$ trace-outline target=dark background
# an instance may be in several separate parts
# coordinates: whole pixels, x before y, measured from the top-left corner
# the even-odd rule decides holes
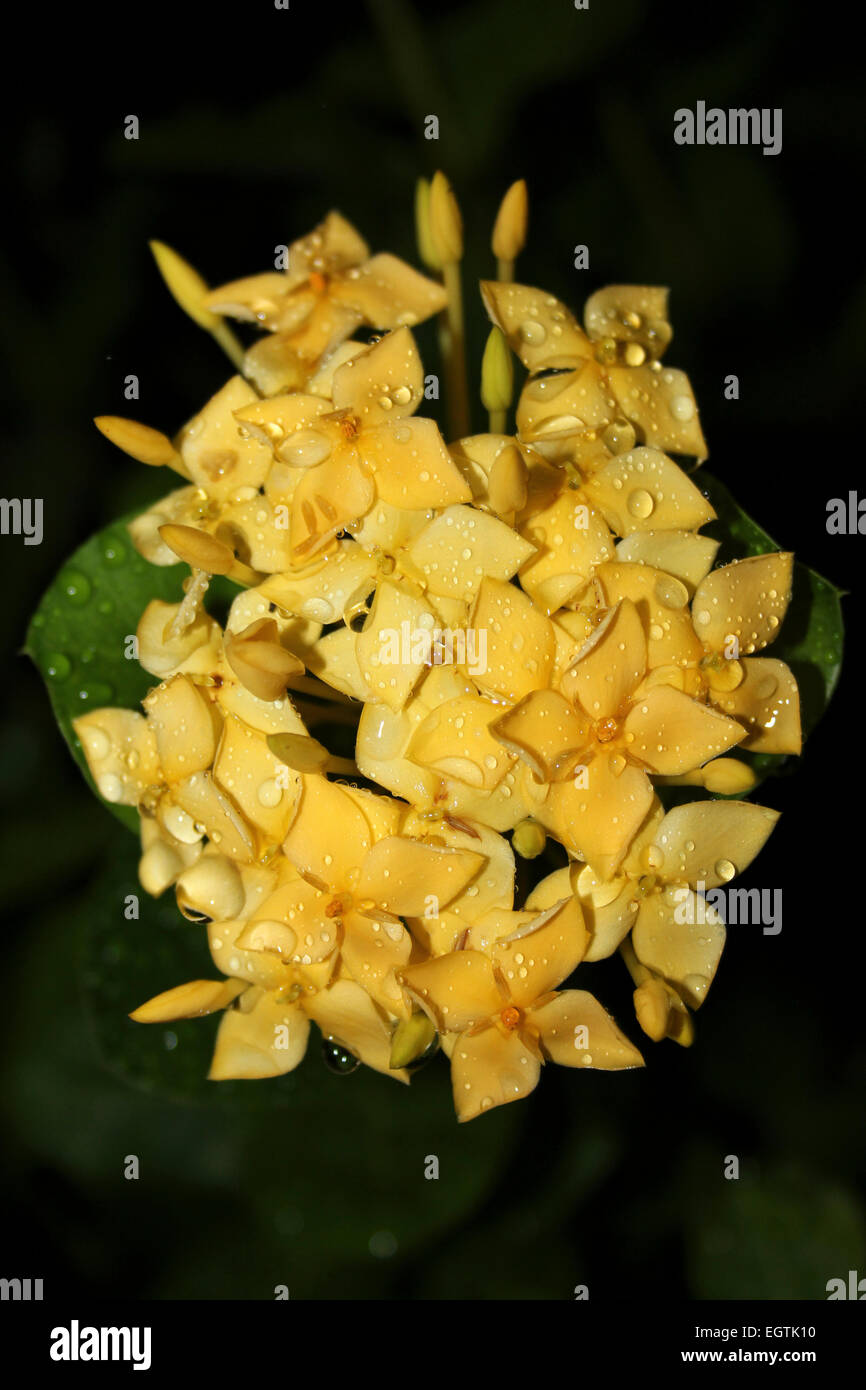
[[[45,543],[2,537],[4,670],[0,767],[5,925],[2,1081],[5,1274],[46,1278],[46,1289],[145,1297],[268,1298],[284,1282],[295,1297],[566,1298],[583,1282],[593,1298],[823,1298],[826,1280],[866,1266],[863,1199],[863,872],[856,848],[862,761],[853,640],[842,687],[795,775],[764,785],[759,799],[785,812],[779,830],[742,886],[784,887],[785,925],[777,938],[735,928],[692,1049],[647,1046],[648,1070],[618,1077],[548,1068],[534,1097],[458,1129],[442,1063],[419,1075],[410,1096],[375,1075],[331,1076],[313,1044],[298,1079],[162,1095],[145,1062],[161,1040],[148,1033],[138,1078],[126,1076],[104,1041],[144,994],[138,974],[100,935],[108,874],[132,891],[132,839],[88,793],[58,736],[36,670],[18,656],[29,614],[63,559],[97,527],[161,492],[162,478],[123,460],[89,424],[95,413],[131,414],[172,433],[229,374],[218,350],[167,298],[146,249],[153,235],[176,245],[213,284],[270,266],[275,244],[293,240],[335,205],[379,248],[416,260],[411,207],[416,176],[442,166],[453,180],[466,219],[469,343],[477,357],[486,327],[471,282],[491,270],[488,230],[504,188],[519,175],[530,181],[531,237],[518,274],[575,304],[610,280],[671,285],[675,339],[667,358],[692,376],[715,472],[781,545],[850,590],[864,540],[825,534],[826,500],[864,486],[856,424],[863,380],[862,79],[846,6],[740,5],[551,2],[408,3],[195,5],[181,1],[82,12],[36,11],[6,59],[25,82],[5,111],[4,404],[3,494],[45,497]],[[767,158],[756,148],[678,148],[672,139],[674,109],[696,103],[784,108],[783,153]],[[614,965],[598,967],[598,993],[634,1036],[628,977]],[[99,1022],[99,979],[110,973],[118,1022]],[[140,952],[159,929],[147,910],[126,928]],[[210,1022],[178,1026],[179,1050],[208,1042]],[[123,402],[126,373],[141,377],[141,404]],[[590,271],[573,270],[574,244],[590,246]],[[424,116],[440,116],[439,143],[423,140]],[[440,1155],[440,1181],[423,1180],[425,1155]],[[740,1156],[741,1180],[723,1180],[725,1155]],[[724,401],[723,378],[739,375],[741,400]],[[142,1161],[137,1184],[122,1179],[126,1154]],[[138,142],[123,139],[125,115],[141,120]]]

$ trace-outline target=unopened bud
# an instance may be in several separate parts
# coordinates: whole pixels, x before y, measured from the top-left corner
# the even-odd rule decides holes
[[[441,269],[441,262],[437,256],[430,223],[430,182],[420,177],[416,182],[415,210],[416,236],[420,258],[428,268],[436,270]]]
[[[271,619],[259,619],[237,634],[227,632],[224,641],[226,659],[234,673],[247,690],[259,699],[272,702],[282,697],[292,676],[303,672],[303,662],[279,643],[276,623]]]
[[[158,528],[161,537],[167,546],[193,569],[203,571],[209,574],[228,574],[236,562],[232,549],[209,534],[191,526],[174,523],[166,523]]]
[[[506,411],[511,404],[514,378],[512,356],[504,335],[500,329],[494,326],[491,330],[483,353],[481,377],[481,399],[486,409],[491,412]]]
[[[546,833],[541,825],[530,819],[525,819],[516,826],[512,836],[512,847],[516,853],[525,859],[534,859],[544,851],[547,840]]]
[[[437,171],[430,185],[429,204],[429,225],[434,254],[440,264],[461,261],[463,254],[463,241],[462,220],[458,204],[450,184],[442,171]]]
[[[528,218],[528,196],[526,181],[522,179],[513,183],[507,191],[501,203],[494,226],[492,237],[492,250],[497,259],[506,262],[513,262],[525,246]]]
[[[131,457],[144,464],[151,466],[177,465],[181,460],[170,439],[161,432],[143,424],[120,417],[106,415],[95,417],[94,422],[104,437]]]
[[[331,758],[328,749],[315,739],[307,735],[285,732],[269,735],[267,739],[268,748],[278,760],[300,773],[316,773],[324,771]]]
[[[209,332],[214,332],[221,326],[221,319],[203,306],[203,302],[210,289],[198,272],[173,249],[164,243],[154,240],[149,245],[168,289],[179,305],[196,323]]]
[[[391,1051],[389,1065],[392,1070],[408,1066],[425,1053],[436,1037],[436,1029],[432,1021],[425,1013],[418,1011],[398,1023],[392,1036]]]

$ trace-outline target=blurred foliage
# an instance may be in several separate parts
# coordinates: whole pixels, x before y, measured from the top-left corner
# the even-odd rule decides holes
[[[117,63],[81,41],[79,14],[52,12],[51,45],[64,59],[51,74],[42,12],[19,16],[41,58],[38,105],[7,84],[8,217],[0,273],[6,311],[0,320],[7,389],[4,492],[45,497],[45,542],[36,548],[2,537],[0,633],[15,651],[42,592],[83,538],[159,496],[164,480],[123,460],[89,425],[96,413],[133,414],[172,433],[228,375],[217,349],[167,300],[145,247],[152,235],[171,241],[214,283],[268,266],[274,250],[339,205],[375,246],[414,259],[411,207],[415,176],[445,167],[464,205],[468,285],[491,269],[487,238],[498,200],[512,178],[527,176],[531,197],[530,242],[519,273],[575,304],[608,280],[670,284],[676,337],[669,358],[692,376],[716,474],[780,544],[846,589],[859,571],[858,539],[826,536],[825,500],[860,485],[848,436],[863,377],[866,287],[857,219],[840,215],[866,140],[856,43],[839,44],[847,16],[770,0],[760,7],[732,0],[705,30],[684,2],[529,6],[514,0],[373,1],[332,14],[299,2],[278,13],[266,0],[237,12],[152,1]],[[568,1298],[585,1282],[592,1297],[825,1297],[826,1280],[864,1266],[862,1093],[866,1074],[859,984],[866,962],[857,912],[856,826],[837,788],[853,757],[838,736],[858,718],[857,680],[844,679],[795,776],[765,782],[761,798],[784,812],[781,826],[742,884],[785,885],[785,923],[778,937],[735,928],[692,1049],[647,1047],[647,1071],[615,1077],[548,1070],[532,1099],[459,1128],[450,1116],[444,1062],[433,1062],[406,1090],[376,1076],[332,1077],[312,1049],[295,1081],[212,1097],[205,1082],[167,1099],[146,1083],[207,1051],[210,1022],[178,1026],[170,1049],[124,1015],[201,946],[168,905],[143,903],[139,922],[123,918],[123,894],[135,891],[133,840],[82,787],[30,662],[18,661],[4,689],[0,755],[6,991],[0,1082],[7,1266],[91,1293],[173,1297],[267,1297],[283,1282],[295,1297]],[[683,149],[672,144],[673,111],[696,103],[784,107],[784,153],[771,159],[750,148]],[[629,978],[614,961],[597,966],[598,993],[633,1037]],[[480,306],[468,304],[469,349],[477,363],[486,331]],[[141,1050],[132,1084],[121,1063],[127,1041]],[[141,1180],[123,1181],[124,1155],[141,1156]],[[573,246],[590,246],[590,273],[573,270]],[[724,1155],[741,1156],[740,1182],[724,1181]],[[123,140],[123,118],[140,114],[141,140]],[[440,141],[423,140],[423,117],[440,115]],[[442,1159],[439,1182],[422,1178],[427,1153]],[[141,402],[123,399],[129,372],[141,380]],[[741,399],[726,402],[721,383],[735,371]]]

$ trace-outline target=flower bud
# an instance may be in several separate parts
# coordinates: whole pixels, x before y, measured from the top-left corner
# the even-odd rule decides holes
[[[221,326],[220,317],[203,307],[203,302],[210,288],[196,270],[175,251],[164,243],[154,240],[149,245],[168,289],[182,309],[200,326],[211,333]]]
[[[511,353],[504,335],[500,329],[494,326],[489,334],[482,359],[481,384],[481,399],[486,409],[491,412],[505,411],[510,406],[513,392],[513,363]]]
[[[209,534],[194,527],[173,523],[166,523],[158,528],[160,536],[173,552],[193,569],[212,574],[226,575],[236,563],[234,553],[229,547]]]
[[[425,1013],[419,1011],[413,1013],[410,1017],[399,1022],[392,1036],[390,1059],[389,1065],[392,1070],[400,1069],[409,1065],[420,1057],[430,1046],[436,1036],[436,1028],[432,1021]]]
[[[499,261],[513,262],[525,246],[528,217],[528,199],[526,180],[521,179],[511,185],[504,196],[495,221],[492,237],[492,251]]]
[[[430,182],[423,178],[419,178],[416,183],[415,206],[416,239],[421,260],[430,269],[437,270],[441,268],[441,261],[437,256],[430,221]]]
[[[159,431],[140,423],[120,417],[106,415],[95,417],[94,424],[107,439],[134,459],[149,466],[179,465],[181,460],[170,439]]]
[[[437,171],[431,182],[429,200],[429,214],[430,232],[434,255],[440,264],[461,261],[463,254],[463,234],[461,213],[450,184],[442,171]]]
[[[542,826],[530,819],[525,819],[518,824],[512,835],[512,847],[516,853],[525,859],[533,859],[539,856],[545,849],[547,840],[546,833]]]
[[[258,698],[270,702],[282,697],[292,676],[303,672],[303,662],[279,643],[276,623],[271,619],[259,619],[239,633],[226,633],[224,645],[226,658],[231,668],[245,688]]]

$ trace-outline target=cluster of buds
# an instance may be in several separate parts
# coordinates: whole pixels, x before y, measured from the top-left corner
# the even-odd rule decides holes
[[[152,564],[190,567],[177,603],[152,600],[138,623],[138,659],[155,681],[140,711],[99,709],[74,725],[101,796],[140,810],[142,887],[156,896],[173,887],[181,913],[205,929],[219,978],[182,984],[143,1004],[131,1017],[155,1023],[223,1011],[210,1074],[214,1079],[275,1077],[299,1065],[313,1021],[340,1067],[361,1063],[402,1081],[439,1046],[450,1060],[456,1111],[462,1121],[533,1091],[544,1063],[613,1070],[643,1065],[642,1055],[585,987],[585,966],[619,952],[633,979],[636,1021],[646,1038],[687,1043],[724,948],[724,921],[695,898],[744,870],[770,835],[777,813],[739,798],[755,784],[752,769],[731,751],[799,752],[799,693],[787,665],[760,652],[776,637],[790,597],[792,556],[777,552],[714,568],[718,542],[700,533],[715,512],[673,454],[701,462],[707,453],[688,377],[661,361],[671,338],[665,289],[614,285],[591,295],[581,323],[558,299],[513,279],[526,228],[526,185],[508,190],[493,234],[499,277],[480,286],[492,327],[480,383],[491,431],[469,433],[460,293],[461,226],[454,194],[441,174],[418,187],[418,242],[429,278],[390,255],[375,255],[337,212],[289,249],[286,267],[210,290],[173,251],[154,248],[173,295],[226,348],[239,370],[175,439],[117,416],[96,421],[104,434],[138,461],[175,470],[183,482],[130,525],[135,546]],[[419,413],[426,381],[411,327],[438,314],[450,413],[449,437]],[[538,857],[551,838],[558,866],[515,903],[515,856]],[[223,629],[204,604],[214,574],[238,586]],[[314,734],[337,724],[351,727],[355,758],[336,757]],[[225,320],[232,316],[268,331],[245,351]],[[516,356],[526,370],[512,434],[506,430]],[[669,785],[696,789],[666,812],[659,794]]]

